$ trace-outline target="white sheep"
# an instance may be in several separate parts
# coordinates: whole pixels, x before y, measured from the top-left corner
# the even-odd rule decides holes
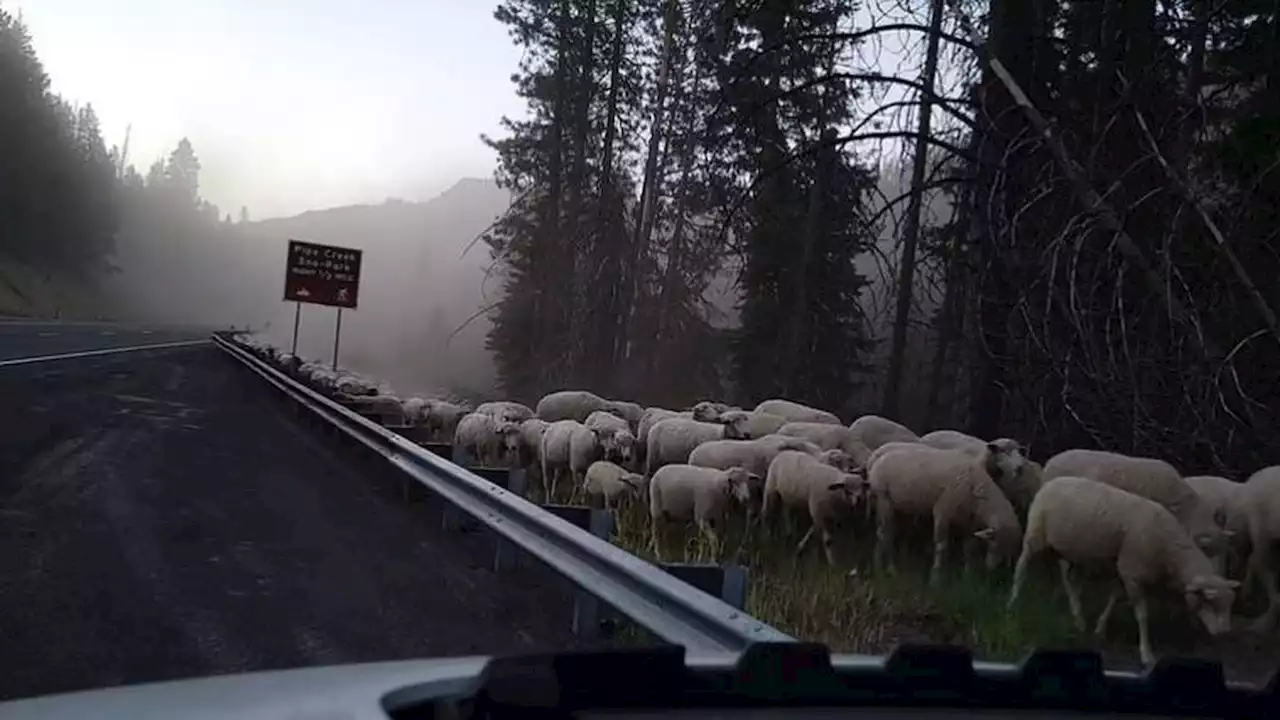
[[[1008,607],[1012,609],[1024,584],[1029,560],[1047,549],[1059,557],[1060,572],[1077,629],[1085,631],[1085,622],[1081,608],[1079,580],[1071,573],[1075,564],[1099,565],[1117,570],[1120,585],[1114,585],[1094,631],[1103,636],[1111,612],[1122,591],[1132,603],[1139,630],[1139,650],[1143,664],[1151,665],[1155,659],[1149,643],[1147,589],[1163,583],[1184,595],[1189,607],[1213,636],[1229,631],[1231,610],[1238,582],[1222,578],[1215,571],[1211,561],[1193,541],[1179,521],[1163,505],[1107,484],[1082,477],[1058,476],[1046,482],[1031,504],[1022,551],[1016,566]]]
[[[680,463],[687,463],[690,454],[702,443],[727,438],[726,432],[727,426],[716,423],[706,423],[684,418],[668,418],[657,423],[650,428],[647,437],[645,457],[645,473],[651,477],[655,471],[667,464]]]
[[[456,427],[454,439],[454,445],[461,448],[482,467],[498,467],[503,453],[504,445],[504,435],[499,432],[499,420],[488,414],[472,412],[461,418]]]
[[[842,425],[814,422],[793,422],[784,425],[778,430],[778,434],[806,439],[825,450],[836,449],[842,450],[860,464],[865,463],[872,452],[861,441],[853,430]]]
[[[714,401],[700,401],[690,408],[689,412],[692,412],[692,418],[701,422],[719,422],[722,414],[728,412],[742,409],[725,403]]]
[[[649,504],[651,527],[652,548],[659,561],[664,557],[662,537],[670,521],[694,521],[702,534],[711,542],[714,556],[719,557],[724,544],[719,532],[725,524],[731,502],[745,505],[750,502],[750,485],[758,481],[746,469],[738,467],[723,470],[698,467],[686,464],[667,464],[651,476],[649,483]]]
[[[571,457],[571,442],[575,429],[586,427],[574,420],[561,420],[552,422],[542,431],[540,452],[541,472],[545,502],[554,502],[561,475],[570,471]]]
[[[534,417],[533,410],[522,404],[510,401],[492,401],[480,404],[473,412],[489,414],[500,420],[518,423]]]
[[[606,460],[601,460],[591,464],[586,471],[581,491],[584,497],[592,504],[602,504],[607,509],[613,509],[643,496],[648,487],[644,476],[627,470],[621,466]]]
[[[933,431],[920,438],[919,443],[937,448],[962,451],[979,458],[986,457],[992,448],[1008,459],[1005,467],[987,466],[986,470],[1024,518],[1032,500],[1042,483],[1042,467],[1026,458],[1025,452],[1018,441],[1010,438],[999,438],[988,442],[957,430],[943,429]]]
[[[532,472],[540,473],[541,467],[541,442],[542,436],[549,423],[538,418],[530,418],[517,425],[517,432],[505,434],[506,450],[515,467],[525,468]]]
[[[844,425],[838,417],[829,412],[784,399],[770,399],[760,403],[754,408],[754,412],[771,414],[786,418],[792,422],[811,422]]]
[[[410,424],[417,425],[422,423],[428,408],[429,400],[417,396],[404,399],[403,404],[403,411],[406,421]]]
[[[608,401],[592,392],[581,390],[563,390],[550,393],[541,398],[536,406],[535,413],[537,417],[549,422],[567,420],[584,421],[593,411],[606,409]]]
[[[892,569],[893,531],[895,513],[932,518],[934,550],[929,583],[937,585],[944,559],[950,544],[950,533],[954,528],[973,533],[965,548],[966,566],[977,540],[987,542],[986,567],[992,571],[1002,560],[1011,559],[1016,554],[1021,535],[1021,527],[1012,505],[983,467],[988,463],[962,452],[922,447],[891,451],[878,458],[869,470],[868,480],[876,505],[877,533],[876,560]],[[1004,461],[998,457],[989,461],[998,464]]]
[[[755,477],[765,478],[772,460],[782,450],[794,450],[808,453],[816,457],[822,452],[819,447],[802,438],[774,435],[769,435],[761,438],[750,440],[728,439],[713,440],[699,444],[689,455],[687,461],[689,465],[718,469],[728,469],[732,467],[744,467]],[[762,481],[751,486],[751,501],[748,506],[749,518],[753,520],[762,500],[764,488]]]
[[[746,439],[754,439],[777,433],[780,428],[790,422],[781,416],[742,410],[729,410],[721,413],[717,416],[716,421],[735,427],[740,435]]]
[[[604,452],[604,459],[616,460],[624,464],[629,464],[633,461],[636,439],[627,421],[619,416],[607,411],[596,411],[587,417],[584,425],[594,430]]]
[[[863,415],[852,422],[849,427],[855,436],[870,452],[889,442],[911,442],[920,440],[918,435],[905,426],[892,420],[876,415]]]
[[[1249,558],[1246,579],[1258,578],[1262,582],[1268,598],[1268,609],[1255,623],[1254,630],[1269,631],[1280,617],[1280,584],[1278,580],[1274,553],[1276,543],[1280,541],[1280,466],[1270,466],[1254,473],[1245,483],[1244,497],[1250,536],[1251,552]]]
[[[1220,574],[1226,575],[1228,560],[1246,557],[1245,551],[1250,540],[1248,521],[1246,489],[1244,483],[1236,482],[1224,477],[1208,475],[1186,477],[1182,479],[1210,506],[1219,525],[1232,533],[1225,552],[1214,558],[1215,567]]]
[[[860,470],[848,474],[807,453],[793,450],[784,450],[775,456],[767,471],[761,517],[767,521],[776,510],[800,510],[808,514],[811,524],[795,550],[797,557],[802,553],[816,531],[820,533],[826,559],[829,565],[836,566],[833,530],[837,529],[842,518],[852,514],[857,504],[866,495],[866,479]]]
[[[1227,548],[1231,535],[1218,525],[1212,509],[1182,478],[1178,470],[1165,461],[1153,458],[1129,456],[1114,452],[1084,449],[1073,449],[1058,453],[1045,463],[1042,474],[1044,482],[1063,476],[1083,477],[1098,481],[1155,501],[1170,510],[1188,530],[1197,544],[1211,556],[1221,555]]]
[[[603,409],[626,420],[633,434],[637,432],[640,419],[644,412],[644,408],[634,402],[615,400],[608,400],[605,407]]]
[[[423,424],[429,436],[439,439],[452,438],[461,419],[471,411],[467,407],[442,400],[433,400],[427,406]]]

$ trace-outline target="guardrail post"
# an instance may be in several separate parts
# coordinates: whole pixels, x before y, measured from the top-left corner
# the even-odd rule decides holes
[[[506,490],[511,491],[513,486],[512,477],[512,471],[506,468],[471,467],[467,469],[472,473]],[[442,527],[447,530],[460,530],[469,531],[475,529],[475,523],[447,503],[442,509]]]
[[[615,517],[612,511],[603,510],[571,505],[542,505],[543,509],[572,524],[589,532],[596,537],[606,540],[612,535],[615,524]],[[594,640],[599,636],[601,613],[599,600],[591,594],[577,589],[574,594],[573,625],[572,629],[575,635],[584,640]]]
[[[747,568],[738,565],[724,566],[707,564],[665,563],[660,566],[677,578],[698,588],[740,610],[745,609],[747,592]]]

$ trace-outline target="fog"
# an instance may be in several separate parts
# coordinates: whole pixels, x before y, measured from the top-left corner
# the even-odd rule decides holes
[[[489,263],[487,244],[471,242],[509,205],[509,195],[489,180],[464,179],[436,198],[424,202],[388,201],[382,204],[345,206],[260,222],[232,223],[216,219],[215,210],[183,212],[144,188],[127,207],[115,261],[122,271],[109,282],[119,316],[165,322],[247,326],[265,330],[282,348],[291,346],[295,304],[282,301],[287,240],[295,239],[361,249],[363,256],[358,309],[343,311],[339,364],[390,381],[401,393],[486,392],[493,386],[493,366],[483,346],[489,323],[483,315],[450,336],[483,306],[484,269]],[[297,350],[305,357],[329,360],[332,355],[336,308],[303,304]]]

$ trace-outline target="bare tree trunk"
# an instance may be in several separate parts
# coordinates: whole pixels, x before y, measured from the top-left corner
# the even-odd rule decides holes
[[[924,71],[921,79],[922,91],[920,111],[915,141],[910,195],[905,222],[896,296],[896,307],[882,409],[885,417],[896,418],[900,411],[900,387],[904,369],[907,328],[910,315],[924,182],[928,157],[928,138],[930,131],[934,88],[938,62],[940,34],[943,11],[943,0],[931,0],[930,15],[930,27]]]
[[[548,195],[545,214],[539,228],[541,262],[535,264],[539,270],[535,285],[534,316],[539,318],[542,328],[538,351],[530,354],[539,364],[538,378],[544,387],[560,386],[564,358],[553,356],[547,351],[560,355],[558,348],[563,347],[560,332],[563,305],[568,299],[556,294],[553,280],[564,270],[564,254],[567,248],[563,247],[561,230],[564,162],[563,151],[563,130],[566,119],[566,103],[568,80],[570,11],[568,0],[558,2],[556,64],[553,115],[550,132]]]
[[[971,212],[971,201],[966,191],[957,204],[958,217],[954,229],[954,234],[948,243],[944,298],[937,312],[937,343],[930,371],[926,408],[929,420],[933,421],[940,413],[941,390],[948,357],[952,345],[958,337],[963,319],[964,298],[962,297],[964,261],[963,254],[969,246],[969,231]]]

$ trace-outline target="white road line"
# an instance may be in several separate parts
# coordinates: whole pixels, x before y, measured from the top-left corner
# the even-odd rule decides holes
[[[30,357],[4,360],[0,360],[0,367],[14,366],[66,359],[73,359],[145,350],[184,347],[206,344],[210,342],[206,339],[196,340],[102,349],[52,355]]]

